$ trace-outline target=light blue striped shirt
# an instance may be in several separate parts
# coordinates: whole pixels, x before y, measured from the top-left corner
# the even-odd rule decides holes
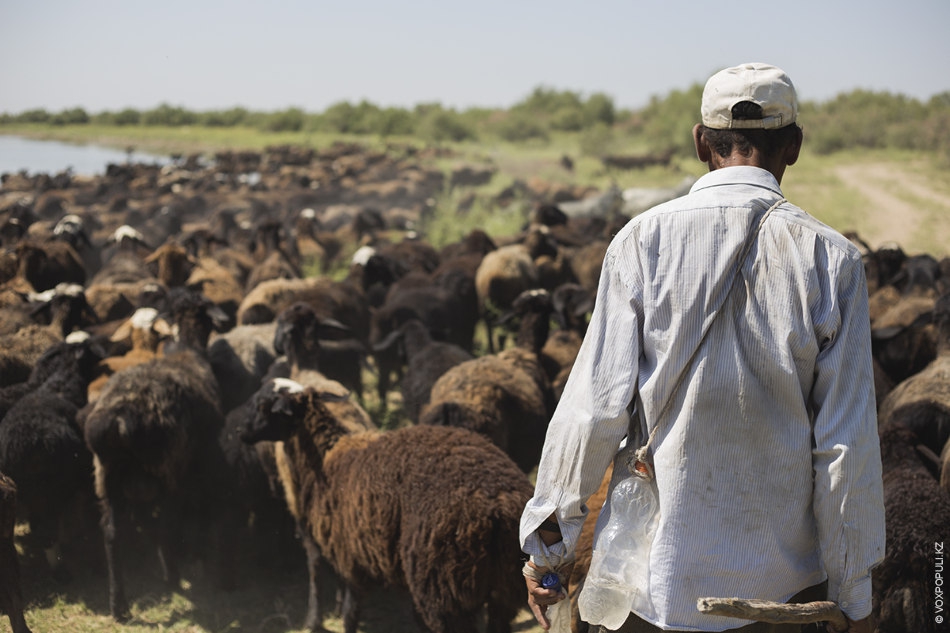
[[[627,432],[627,409],[639,380],[643,413],[650,429],[659,424],[653,450],[662,516],[650,557],[650,591],[635,598],[630,610],[662,628],[715,632],[749,623],[743,620],[699,614],[695,604],[699,597],[742,597],[781,601],[827,578],[829,595],[854,620],[871,613],[870,569],[883,559],[885,538],[882,481],[873,381],[866,281],[860,253],[847,239],[788,202],[780,206],[765,221],[736,282],[696,356],[687,368],[705,324],[728,291],[737,257],[764,211],[783,196],[772,173],[753,167],[725,167],[702,176],[687,195],[635,216],[616,236],[607,250],[590,327],[548,431],[533,496],[521,521],[521,547],[539,563],[557,564],[570,558],[592,495]],[[562,526],[563,541],[546,549],[534,531],[553,512]],[[675,402],[657,419],[669,398]]]

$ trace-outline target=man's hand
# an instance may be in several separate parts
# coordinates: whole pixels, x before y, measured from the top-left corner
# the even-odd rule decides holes
[[[551,623],[547,616],[548,608],[567,597],[566,587],[562,587],[560,591],[553,589],[546,589],[540,586],[540,580],[526,575],[525,579],[528,595],[528,604],[539,625],[545,630],[550,630]],[[560,570],[562,578],[570,578],[571,565]],[[545,568],[540,568],[529,561],[528,565],[538,571],[539,577],[549,570]]]

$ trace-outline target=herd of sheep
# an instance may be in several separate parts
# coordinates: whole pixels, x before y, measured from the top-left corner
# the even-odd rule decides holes
[[[384,152],[341,143],[319,151],[290,147],[218,155],[210,165],[193,156],[167,166],[113,165],[101,176],[6,174],[0,186],[0,604],[16,633],[29,632],[22,611],[36,596],[22,596],[17,561],[24,553],[45,553],[50,579],[67,584],[77,567],[74,526],[98,521],[99,540],[90,556],[102,557],[111,616],[124,622],[134,601],[124,579],[137,552],[152,551],[170,590],[179,587],[183,563],[201,558],[225,592],[241,581],[237,570],[252,553],[289,547],[308,570],[306,630],[319,631],[325,613],[338,608],[346,633],[357,631],[362,597],[374,586],[402,587],[422,630],[508,632],[525,599],[517,529],[547,426],[583,337],[607,243],[626,216],[569,217],[556,206],[583,193],[565,188],[518,185],[534,205],[519,233],[497,237],[478,230],[438,248],[418,233],[439,191],[483,182],[492,174],[466,167],[448,173],[424,167],[417,150],[396,147]],[[906,254],[897,246],[874,249],[852,236],[865,253],[870,297],[887,523],[887,558],[874,572],[874,606],[879,633],[934,630],[934,547],[946,538],[950,512],[950,260]],[[590,525],[572,578],[576,593],[589,559]],[[340,589],[336,606],[320,604],[328,568]],[[574,609],[573,629],[586,630]],[[505,212],[505,191],[493,203]],[[602,493],[589,502],[595,514]]]

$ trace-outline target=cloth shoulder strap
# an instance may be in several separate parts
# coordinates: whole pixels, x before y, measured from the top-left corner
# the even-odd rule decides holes
[[[714,310],[711,318],[707,319],[705,327],[697,344],[676,380],[670,396],[657,417],[657,423],[650,431],[646,443],[635,452],[636,461],[647,463],[648,452],[653,443],[659,429],[659,423],[673,402],[673,398],[679,389],[688,369],[692,364],[712,326],[736,284],[741,267],[748,255],[765,221],[772,212],[787,201],[783,196],[771,206],[760,216],[756,229],[748,235],[732,269],[732,276],[719,304]],[[638,403],[637,410],[642,415],[642,405]],[[639,389],[636,395],[639,399]]]

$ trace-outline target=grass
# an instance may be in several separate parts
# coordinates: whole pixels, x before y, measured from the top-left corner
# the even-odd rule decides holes
[[[221,128],[197,126],[167,127],[147,126],[127,126],[77,125],[53,126],[42,124],[0,124],[0,134],[15,135],[41,140],[52,140],[84,144],[94,144],[123,150],[131,146],[138,151],[162,155],[178,153],[186,155],[193,153],[211,154],[217,151],[242,149],[261,150],[269,146],[289,144],[317,147],[327,147],[337,140],[359,142],[368,146],[380,148],[385,147],[387,141],[376,137],[365,137],[302,132],[266,132],[250,127]],[[389,142],[407,142],[408,139],[394,139]]]

